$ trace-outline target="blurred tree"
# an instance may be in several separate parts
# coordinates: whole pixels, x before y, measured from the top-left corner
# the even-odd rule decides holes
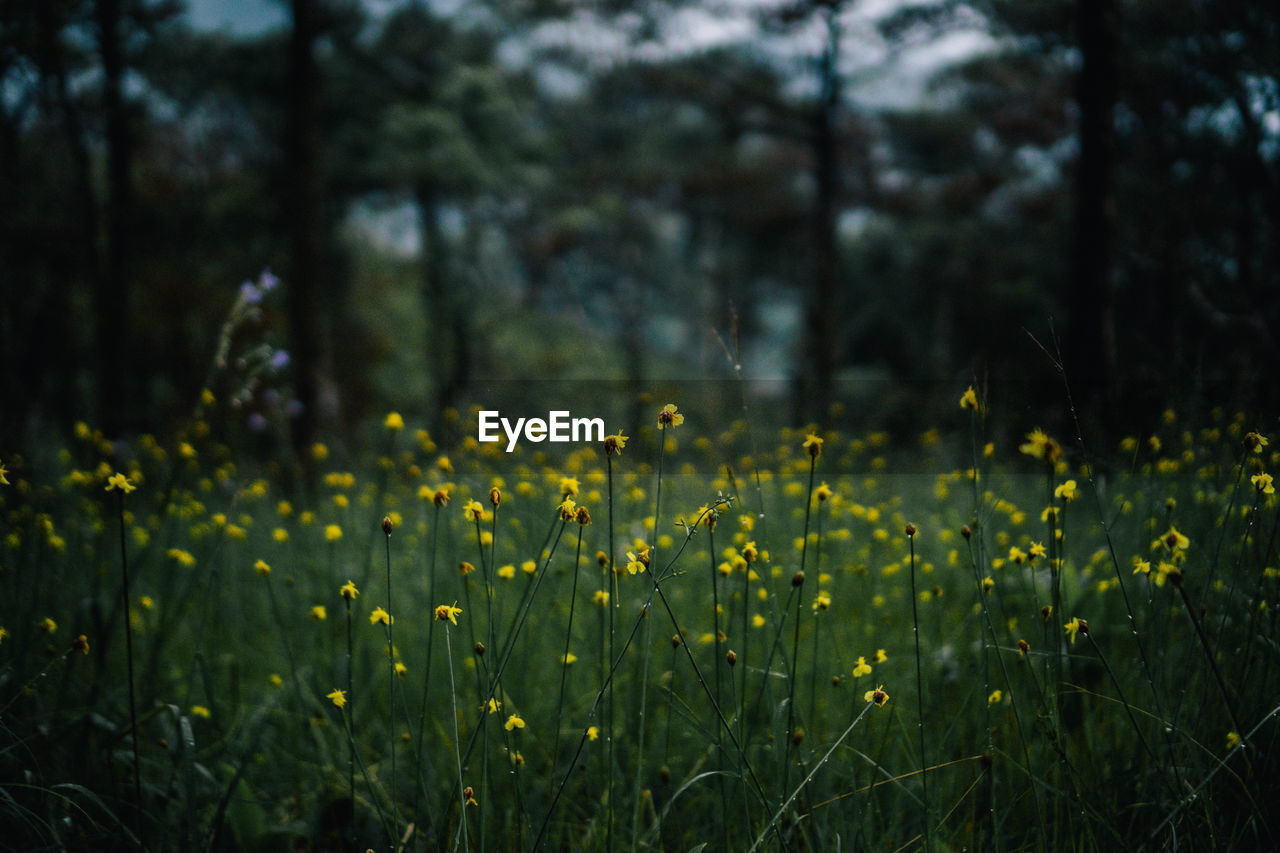
[[[1038,71],[1025,90],[1008,92],[1011,105],[1036,99],[1035,79],[1059,90],[1062,80],[1074,83],[1067,164],[1072,170],[1070,205],[1075,225],[1069,265],[1073,273],[1063,300],[1069,311],[1063,326],[1068,373],[1098,408],[1123,418],[1170,402],[1188,406],[1187,377],[1218,386],[1244,402],[1275,389],[1274,372],[1259,367],[1276,361],[1277,290],[1280,284],[1275,241],[1266,237],[1278,225],[1277,180],[1280,170],[1280,52],[1280,14],[1272,4],[1213,4],[1045,0],[1032,3],[987,2],[979,5],[1003,40],[1002,62],[1030,64]],[[1107,388],[1118,383],[1126,391],[1107,407]]]

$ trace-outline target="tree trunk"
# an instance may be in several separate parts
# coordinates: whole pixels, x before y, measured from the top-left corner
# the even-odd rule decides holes
[[[836,158],[834,123],[838,103],[839,91],[836,63],[839,31],[834,11],[826,10],[828,42],[821,61],[821,100],[814,113],[812,137],[815,195],[812,223],[814,247],[814,278],[808,307],[805,375],[800,380],[803,398],[795,409],[798,416],[820,424],[827,422],[831,408],[835,366],[837,249],[835,211],[838,176]]]
[[[99,0],[95,10],[103,75],[103,103],[107,149],[105,238],[99,284],[95,292],[95,309],[97,360],[98,416],[103,429],[109,434],[117,433],[138,414],[128,343],[132,340],[129,278],[130,244],[133,234],[133,203],[131,177],[132,141],[122,89],[125,65],[119,0]]]
[[[322,204],[317,139],[317,109],[319,82],[313,52],[318,33],[315,0],[291,0],[293,25],[289,47],[288,108],[284,153],[288,180],[286,205],[290,252],[290,269],[287,281],[288,308],[297,398],[303,408],[294,426],[294,443],[300,450],[310,447],[321,423],[334,421],[337,415],[337,398],[329,371],[330,351],[321,256]]]
[[[1083,392],[1084,400],[1104,412],[1111,408],[1104,404],[1117,401],[1117,360],[1114,311],[1113,247],[1116,214],[1113,181],[1115,152],[1114,147],[1113,114],[1116,101],[1116,12],[1114,0],[1077,0],[1078,35],[1082,64],[1078,79],[1079,132],[1080,154],[1076,178],[1076,201],[1071,283],[1069,338],[1065,345],[1068,376]]]

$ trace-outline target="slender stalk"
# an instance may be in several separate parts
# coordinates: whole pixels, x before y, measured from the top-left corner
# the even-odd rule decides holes
[[[620,604],[618,600],[617,577],[615,570],[614,517],[614,499],[612,453],[606,452],[608,504],[608,562],[606,567],[609,581],[609,599],[606,605],[608,612],[608,660],[611,665],[615,658],[615,613]],[[615,781],[614,764],[614,685],[611,676],[608,680],[608,696],[606,709],[607,767],[607,806],[606,849],[614,849],[613,835],[614,825],[614,785]]]
[[[428,619],[426,654],[421,708],[417,736],[416,764],[418,781],[415,785],[414,804],[412,815],[416,819],[420,802],[420,795],[423,791],[422,757],[431,678],[432,653],[435,619]],[[440,504],[436,503],[432,531],[431,547],[428,564],[428,602],[434,602],[438,600],[436,596],[436,558],[439,526]]]
[[[795,735],[795,691],[799,675],[798,670],[799,637],[800,631],[800,614],[802,609],[804,572],[806,560],[812,505],[814,498],[813,485],[816,466],[817,453],[810,453],[810,467],[806,497],[805,516],[801,552],[800,567],[792,582],[795,593],[795,617],[793,629],[792,661],[789,682],[788,717],[783,757],[782,794],[787,790],[791,749],[796,744]]]
[[[126,489],[122,487],[118,489],[117,501],[124,609],[124,628],[125,632],[130,728],[132,735],[132,752],[135,772],[134,783],[136,830],[140,849],[146,849],[144,829],[141,778],[142,769],[139,754],[139,733],[137,723],[136,698],[133,653],[130,578],[128,567],[124,510],[124,497]]]
[[[924,819],[923,827],[924,847],[926,851],[931,849],[929,802],[928,789],[928,763],[925,738],[922,666],[921,660],[922,656],[919,633],[918,602],[919,598],[916,582],[916,562],[914,546],[915,526],[909,523],[906,529],[910,551],[912,608],[917,690],[917,727],[921,760],[921,778]]]
[[[346,683],[347,703],[350,707],[348,714],[350,736],[348,769],[349,773],[349,795],[353,805],[353,822],[355,797],[354,789],[355,747],[354,731],[353,652],[353,637],[351,607],[352,601],[351,597],[344,596],[345,608],[346,648],[345,660],[346,666]],[[348,831],[353,833],[353,824],[349,824]]]
[[[389,745],[391,769],[390,794],[391,823],[393,828],[398,827],[397,812],[397,781],[395,719],[395,698],[397,677],[395,648],[393,638],[394,616],[389,614],[386,627],[387,637],[389,692]],[[385,559],[387,599],[387,613],[393,614],[392,599],[390,541],[393,527],[389,517],[384,517],[382,526],[385,536]],[[395,853],[395,832],[388,840],[390,853]]]
[[[795,800],[813,778],[845,740],[874,704],[868,701],[863,709],[815,765],[792,793],[786,799],[776,811],[768,823],[761,831],[750,849],[749,853],[753,853],[758,849],[765,838],[775,827],[788,806]]]
[[[458,788],[458,795],[460,806],[460,836],[463,849],[467,849],[467,827],[465,786],[463,780],[460,738],[458,726],[458,720],[454,671],[452,660],[450,631],[446,625],[445,632],[447,661],[449,670],[451,718],[453,722],[454,741]],[[482,709],[482,713],[487,714],[488,708]]]
[[[569,657],[571,645],[578,578],[580,571],[580,563],[583,532],[583,525],[579,524],[576,550],[575,555],[569,612],[565,638],[565,642],[557,707],[555,730],[555,747],[552,754],[554,760],[559,755],[561,732],[561,724],[568,669],[570,665]]]

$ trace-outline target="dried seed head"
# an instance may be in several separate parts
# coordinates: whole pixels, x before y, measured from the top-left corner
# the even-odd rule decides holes
[[[474,653],[478,656],[483,656],[486,650],[484,645],[480,642],[476,642],[474,646]]]
[[[491,503],[495,509],[498,508],[501,502],[502,498],[501,492],[499,488],[495,486],[489,490],[489,498]]]
[[[381,523],[382,529],[385,535],[390,536],[394,529],[394,525],[389,516],[384,516]]]
[[[905,532],[908,537],[914,537],[917,531],[916,525],[912,523],[907,523],[905,527]]]
[[[804,583],[805,577],[803,571],[797,571],[793,576],[791,583],[792,586],[798,588]]]
[[[726,654],[726,661],[729,667],[733,667],[736,665],[737,657],[735,650],[729,649]]]
[[[966,541],[970,540],[972,535],[972,531],[969,525],[964,525],[961,530],[962,535]]]

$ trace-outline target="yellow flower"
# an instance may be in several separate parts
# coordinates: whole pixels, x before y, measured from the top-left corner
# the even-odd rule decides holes
[[[359,591],[355,586],[353,581],[349,579],[339,590],[341,597],[348,601],[352,601],[359,595]]]
[[[455,602],[453,606],[447,605],[440,605],[435,608],[434,614],[436,620],[447,620],[456,626],[457,622],[456,616],[462,612],[461,608],[457,607]]]
[[[119,490],[127,494],[137,489],[124,474],[116,472],[109,477],[105,489],[106,491]]]
[[[265,561],[258,559],[255,563],[253,568],[258,575],[264,577],[268,576],[271,570],[270,566]]]
[[[995,580],[989,575],[982,579],[981,583],[981,587],[984,594],[989,593],[995,587]]]
[[[819,611],[825,611],[829,609],[831,602],[831,596],[826,590],[820,590],[815,597],[812,607],[815,613]]]
[[[580,485],[579,480],[575,477],[566,476],[560,478],[559,486],[562,496],[576,497],[578,493]]]
[[[593,597],[593,603],[600,606],[607,606],[610,596],[610,592],[603,590],[597,590]]]
[[[192,706],[190,709],[190,715],[207,719],[211,718],[211,711],[206,706],[197,704]]]
[[[632,552],[627,552],[627,560],[626,569],[629,574],[633,575],[645,571],[649,565],[649,549],[646,547],[641,549],[638,555]]]
[[[882,706],[887,702],[889,698],[888,694],[884,690],[884,686],[881,685],[873,690],[868,690],[864,695],[864,701],[875,704],[878,707]]]
[[[172,548],[167,551],[167,557],[185,567],[189,567],[195,564],[195,557],[188,552],[184,550],[176,548]]]
[[[1044,557],[1047,555],[1047,550],[1043,543],[1039,542],[1032,542],[1028,550],[1029,554],[1031,558]]]
[[[531,560],[525,560],[521,565],[521,571],[526,575],[531,577],[537,573],[537,565],[535,561]]]
[[[525,728],[525,722],[522,718],[515,714],[511,714],[504,724],[504,728],[507,732],[517,728],[521,729]]]
[[[1251,476],[1251,481],[1253,485],[1258,493],[1270,495],[1275,493],[1272,475],[1264,472]]]
[[[1034,458],[1051,463],[1056,461],[1062,451],[1058,442],[1038,428],[1034,430],[1026,435],[1027,441],[1018,447],[1021,452]]]
[[[1071,502],[1077,497],[1077,484],[1075,480],[1071,479],[1057,486],[1054,492],[1054,497],[1067,502]]]
[[[1229,731],[1226,736],[1226,747],[1228,750],[1232,750],[1239,746],[1241,742],[1241,739],[1239,735],[1236,731]]]
[[[589,741],[593,741],[597,740],[599,735],[599,728],[593,725],[588,727],[586,734]]]
[[[389,430],[394,431],[401,431],[404,427],[404,422],[402,416],[397,412],[392,411],[388,414],[384,422],[384,427]]]
[[[327,617],[327,611],[324,605],[316,605],[311,608],[309,615],[315,621],[324,621]]]
[[[802,445],[803,449],[807,452],[809,456],[816,459],[822,452],[823,439],[815,434],[810,433],[806,437]]]
[[[1263,449],[1269,444],[1269,440],[1264,436],[1256,432],[1249,432],[1244,438],[1244,443],[1247,449],[1255,453],[1261,454]]]
[[[562,521],[567,522],[574,519],[578,507],[571,497],[566,496],[558,507],[560,517]]]
[[[1064,625],[1066,635],[1071,643],[1074,644],[1077,633],[1079,633],[1087,636],[1089,632],[1087,621],[1081,619],[1077,617],[1074,617]]]
[[[52,618],[46,617],[41,624],[42,629],[49,634],[55,633],[57,629],[57,623]]]
[[[474,789],[470,786],[466,786],[464,789],[465,805],[477,806],[478,802],[474,795]]]
[[[498,577],[505,579],[509,579],[514,578],[516,570],[514,564],[508,564],[498,568],[497,573]]]
[[[320,442],[317,442],[312,445],[311,452],[312,456],[315,461],[325,461],[329,455],[329,451],[326,445]]]
[[[330,699],[336,707],[340,709],[344,707],[347,702],[347,696],[346,692],[340,689],[336,689],[326,695],[326,698]]]
[[[324,533],[326,541],[335,542],[342,538],[343,532],[340,526],[336,524],[328,524],[325,529]]]
[[[960,398],[959,404],[962,410],[970,410],[979,411],[979,404],[975,390],[971,384]]]
[[[381,624],[389,626],[393,621],[392,617],[380,606],[376,606],[370,615],[370,621],[371,625]]]
[[[1027,556],[1026,552],[1016,546],[1011,546],[1009,550],[1008,559],[1009,561],[1017,564],[1021,564],[1026,560]]]
[[[561,660],[562,664],[569,665],[575,662],[577,660],[577,656],[570,652],[562,655]]]
[[[857,678],[872,672],[872,667],[868,664],[867,664],[864,656],[859,656],[853,671],[853,676]]]
[[[287,530],[283,528],[275,528],[272,535],[274,540],[278,543],[287,543],[289,539],[289,534]]]
[[[1002,701],[1003,695],[1001,689],[996,689],[988,696],[988,704],[998,704]]]
[[[464,515],[467,521],[479,522],[483,520],[484,516],[484,507],[477,501],[471,498],[464,506]]]
[[[279,674],[273,673],[268,678],[269,683],[274,687],[278,688],[283,685],[283,678]]]
[[[606,455],[610,456],[615,455],[620,455],[622,450],[625,448],[628,437],[620,432],[619,433],[605,437],[604,442],[604,448]]]
[[[0,485],[11,485],[6,476],[7,470],[1,461],[0,463]]]
[[[815,496],[819,502],[824,502],[830,498],[833,493],[830,487],[824,482],[815,490]]]
[[[878,664],[883,663],[887,660],[887,655],[885,649],[881,648],[877,650],[875,656],[874,663]]]
[[[1168,531],[1158,538],[1152,541],[1151,546],[1152,551],[1158,550],[1162,546],[1171,552],[1176,551],[1184,551],[1188,549],[1189,545],[1189,538],[1177,530],[1175,526],[1171,525]]]
[[[494,714],[501,708],[501,701],[491,696],[487,703],[488,714]]]
[[[677,411],[677,405],[669,403],[665,405],[658,415],[657,420],[657,425],[660,430],[664,430],[669,426],[673,428],[683,424],[684,420],[684,416]]]
[[[407,671],[407,666],[403,662],[397,661],[394,665],[394,670],[397,676],[402,677]]]

